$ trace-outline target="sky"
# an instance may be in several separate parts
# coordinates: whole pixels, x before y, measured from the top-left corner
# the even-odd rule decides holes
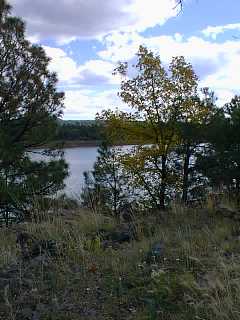
[[[13,10],[13,14],[22,18],[26,23],[26,30],[27,38],[32,42],[44,46],[46,53],[51,59],[49,69],[58,73],[59,80],[58,88],[65,92],[65,102],[64,119],[94,119],[96,114],[103,109],[127,109],[118,96],[121,79],[117,76],[113,76],[112,72],[119,61],[133,61],[140,44],[144,45],[160,55],[162,62],[167,66],[173,56],[183,55],[193,66],[199,78],[199,87],[209,87],[215,91],[220,105],[226,103],[236,94],[240,94],[240,0],[186,0],[182,13],[176,7],[174,0],[35,0],[10,0]]]

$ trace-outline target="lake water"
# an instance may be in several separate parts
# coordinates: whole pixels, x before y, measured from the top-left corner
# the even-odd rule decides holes
[[[89,171],[93,169],[94,162],[96,161],[97,155],[97,147],[79,147],[75,148],[68,148],[64,150],[65,154],[65,159],[69,166],[69,177],[67,177],[65,181],[66,187],[64,191],[68,196],[75,197],[79,198],[84,184],[84,179],[83,174],[85,171]]]
[[[97,158],[98,154],[98,147],[78,147],[74,148],[68,148],[64,149],[64,155],[65,159],[69,166],[69,175],[65,181],[65,188],[63,191],[67,196],[79,199],[84,185],[84,178],[83,173],[86,171],[91,171]],[[30,156],[35,160],[43,160],[47,158],[38,154],[34,153]],[[134,146],[121,146],[120,149],[122,151],[128,150]],[[60,190],[60,195],[62,192]]]

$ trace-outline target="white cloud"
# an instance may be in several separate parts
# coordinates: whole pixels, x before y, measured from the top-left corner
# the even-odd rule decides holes
[[[88,119],[94,119],[97,112],[101,112],[102,109],[113,109],[113,110],[117,107],[123,108],[127,109],[117,95],[117,90],[108,90],[101,92],[90,91],[80,90],[74,91],[76,90],[67,90],[65,96],[65,104],[67,112],[65,116],[69,118]]]
[[[80,66],[79,69],[80,76],[81,78],[86,80],[90,80],[91,75],[94,82],[94,76],[96,77],[96,81],[97,81],[99,77],[100,82],[102,76],[102,81],[106,83],[107,82],[112,85],[116,85],[120,83],[120,79],[119,77],[115,77],[112,75],[115,65],[111,62],[98,59],[96,60],[91,60],[87,61],[84,65]],[[100,83],[94,83],[101,85],[101,81]]]
[[[219,34],[221,34],[225,32],[225,31],[232,30],[240,31],[240,23],[236,23],[234,24],[230,24],[219,26],[209,26],[203,30],[202,31],[202,32],[206,37],[210,37],[215,40]]]
[[[221,105],[227,102],[236,94],[240,94],[240,42],[239,45],[238,52],[230,52],[228,58],[224,64],[220,65],[218,69],[215,73],[211,74],[205,78],[202,82],[203,86],[208,86],[214,88],[219,99],[218,103]]]
[[[79,66],[63,49],[46,46],[44,47],[47,54],[51,59],[50,66],[49,65],[50,70],[56,72],[58,76],[61,86],[65,86],[67,87],[76,85],[79,86],[110,85],[114,85],[119,84],[120,78],[112,76],[112,73],[114,69],[114,65],[112,62],[106,61],[100,59],[90,60]]]
[[[113,32],[122,30],[143,31],[148,28],[163,24],[170,18],[176,16],[177,12],[175,0],[102,0],[100,5],[100,0],[58,0],[58,2],[46,0],[9,0],[13,7],[14,14],[21,16],[27,23],[27,30],[30,36],[34,36],[40,39],[52,38],[63,44],[79,38],[96,38]]]
[[[128,60],[132,59],[136,53],[140,44],[142,44],[144,38],[141,36],[136,32],[115,32],[103,38],[102,41],[105,47],[105,49],[101,51],[98,52],[99,57],[115,63],[119,61]]]
[[[158,36],[145,38],[136,33],[116,33],[103,39],[106,49],[99,52],[98,53],[101,58],[115,63],[119,61],[128,61],[133,59],[137,51],[140,44],[142,44],[159,54],[164,64],[168,64],[173,56],[177,56],[181,55],[193,64],[195,70],[199,76],[202,86],[208,86],[214,90],[220,97],[218,101],[222,103],[227,101],[229,97],[240,92],[240,41],[235,40],[227,41],[223,43],[219,43],[205,40],[199,37],[195,37],[184,38],[181,34],[176,34],[172,36]]]
[[[95,114],[103,108],[114,107],[123,105],[117,95],[117,90],[120,79],[112,77],[112,71],[115,66],[117,61],[133,60],[140,44],[143,44],[159,54],[164,64],[167,65],[173,56],[181,55],[185,56],[187,60],[191,62],[200,78],[200,84],[202,87],[207,86],[214,90],[219,98],[219,104],[227,103],[234,94],[239,94],[240,82],[240,41],[226,41],[223,43],[210,42],[198,37],[194,37],[184,38],[181,34],[176,34],[172,36],[158,36],[145,38],[134,32],[131,33],[115,33],[102,39],[107,49],[106,50],[98,52],[99,58],[94,60],[90,60],[81,65],[77,65],[75,61],[65,53],[62,49],[45,47],[48,53],[53,59],[51,65],[52,70],[57,71],[66,92],[66,113],[69,117],[94,118]]]
[[[50,70],[56,72],[57,72],[59,80],[63,82],[73,82],[74,79],[78,77],[78,67],[75,61],[70,57],[69,57],[65,51],[59,48],[44,46],[45,51],[47,55],[51,58],[50,66]]]
[[[119,61],[132,59],[137,51],[140,44],[144,45],[156,52],[160,54],[161,59],[165,62],[168,62],[172,56],[183,55],[189,59],[199,58],[204,59],[217,60],[221,58],[222,53],[226,54],[229,46],[228,43],[232,46],[238,46],[235,41],[225,43],[223,45],[204,40],[198,37],[192,37],[185,39],[181,34],[176,34],[173,36],[167,36],[143,37],[136,33],[115,33],[104,38],[104,42],[106,49],[97,53],[100,57],[115,63]]]
[[[157,25],[163,25],[170,17],[176,16],[177,12],[176,5],[176,0],[144,0],[138,1],[140,0],[130,1],[129,7],[125,9],[128,14],[130,14],[130,19],[132,27],[132,30],[139,31],[143,31],[148,28],[153,27]],[[128,26],[126,26],[127,30],[128,32]]]
[[[63,49],[44,46],[44,48],[48,56],[52,59],[49,66],[51,71],[57,72],[60,81],[59,85],[60,89],[65,91],[65,118],[91,119],[95,118],[96,113],[100,111],[104,108],[110,108],[114,109],[118,106],[124,106],[117,95],[117,89],[109,89],[119,84],[120,79],[112,75],[114,64],[110,62],[98,59],[94,60],[88,60],[85,64],[79,65],[70,57],[67,54]],[[99,89],[102,85],[102,90]]]
[[[57,72],[60,82],[60,87],[66,91],[66,113],[69,117],[94,118],[96,112],[104,108],[113,107],[123,105],[117,95],[117,88],[121,79],[112,76],[112,72],[118,61],[133,61],[140,44],[144,45],[159,54],[164,64],[167,65],[173,56],[183,55],[192,63],[201,80],[201,85],[210,87],[215,90],[222,104],[230,99],[232,95],[239,93],[240,83],[240,40],[234,40],[218,43],[214,41],[218,35],[230,30],[240,30],[240,23],[229,24],[221,26],[209,26],[202,31],[202,35],[209,39],[194,36],[186,38],[181,34],[177,33],[171,36],[166,35],[149,37],[143,37],[140,32],[152,27],[163,24],[169,19],[176,16],[175,0],[60,0],[56,1],[44,0],[9,0],[13,7],[13,13],[24,18],[27,23],[28,40],[39,44],[43,40],[54,40],[61,45],[65,45],[71,41],[86,38],[99,39],[104,47],[95,58],[80,64],[75,61],[72,54],[73,46],[69,45],[69,53],[59,48],[44,47],[47,53],[51,58],[50,69]]]
[[[34,35],[30,36],[32,35],[27,35],[27,37],[26,37],[29,42],[36,44],[40,43],[40,40],[38,36]]]

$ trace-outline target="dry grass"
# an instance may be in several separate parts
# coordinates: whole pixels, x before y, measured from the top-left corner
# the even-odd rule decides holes
[[[103,248],[99,230],[110,232],[119,228],[118,224],[111,218],[99,215],[95,215],[88,211],[76,210],[70,214],[62,216],[46,217],[40,222],[27,223],[9,230],[1,229],[0,240],[0,319],[38,319],[44,320],[115,319],[137,319],[141,320],[168,319],[240,320],[240,224],[229,219],[217,216],[212,205],[208,202],[208,209],[187,209],[177,205],[162,220],[155,217],[139,216],[134,223],[138,233],[138,240],[120,245],[116,248]],[[15,241],[17,228],[24,230],[38,239],[54,239],[60,248],[58,257],[22,261]],[[149,250],[156,241],[163,242],[163,252],[160,258],[147,261]],[[9,269],[13,274],[6,280],[6,273]]]

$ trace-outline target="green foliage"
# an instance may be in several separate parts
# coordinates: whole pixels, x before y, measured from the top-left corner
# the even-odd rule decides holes
[[[168,199],[182,191],[182,201],[187,202],[189,190],[189,179],[191,171],[190,167],[197,147],[205,140],[199,127],[208,123],[215,111],[214,96],[207,88],[202,90],[203,98],[198,95],[198,79],[191,65],[185,61],[184,57],[173,57],[168,70],[165,69],[159,56],[141,45],[137,54],[138,62],[133,66],[137,75],[131,78],[125,78],[128,74],[128,63],[122,63],[115,69],[123,78],[119,95],[132,109],[130,113],[105,111],[97,118],[105,121],[106,136],[114,142],[121,135],[123,141],[139,144],[124,157],[122,162],[132,178],[133,184],[144,191],[141,192],[147,194],[154,207],[164,209]]]
[[[207,135],[209,147],[203,155],[199,155],[197,163],[199,171],[208,177],[211,186],[218,189],[228,191],[233,197],[234,193],[238,198],[240,194],[240,118],[240,99],[237,95],[231,101],[221,108],[219,113],[215,120],[208,130]]]
[[[92,252],[96,252],[96,253],[101,251],[101,240],[99,236],[94,237],[96,238],[86,240],[85,245],[85,249]]]
[[[98,123],[89,123],[91,124],[85,123],[70,123],[66,121],[66,124],[64,120],[64,122],[60,124],[58,128],[57,137],[56,137],[58,141],[100,141],[102,138],[102,126]]]
[[[127,199],[130,199],[128,192],[127,186],[127,182],[128,178],[124,172],[119,160],[119,151],[117,147],[110,147],[103,143],[98,150],[98,156],[96,161],[92,172],[85,173],[85,186],[83,192],[82,197],[84,204],[93,209],[97,207],[111,212],[117,217],[119,216],[122,206]]]
[[[150,305],[150,311],[153,315],[158,309],[167,312],[180,312],[181,309],[184,309],[182,298],[184,293],[187,294],[187,288],[184,281],[187,281],[191,286],[194,281],[191,275],[189,275],[189,279],[185,279],[186,275],[181,276],[173,273],[160,272],[153,275],[153,280],[151,285],[152,287],[151,293],[147,301]],[[154,319],[154,317],[151,318]]]
[[[62,114],[64,93],[56,91],[57,78],[55,73],[51,73],[48,69],[49,59],[41,47],[29,43],[25,38],[25,25],[20,19],[10,15],[10,8],[5,1],[0,0],[0,54],[1,58],[0,65],[0,181],[0,211],[14,213],[20,211],[24,213],[31,210],[31,199],[33,195],[38,196],[54,194],[59,189],[63,187],[63,180],[67,173],[67,166],[58,150],[38,151],[39,155],[51,156],[50,161],[46,162],[32,159],[32,148],[40,148],[54,139],[57,126],[57,120]]]

